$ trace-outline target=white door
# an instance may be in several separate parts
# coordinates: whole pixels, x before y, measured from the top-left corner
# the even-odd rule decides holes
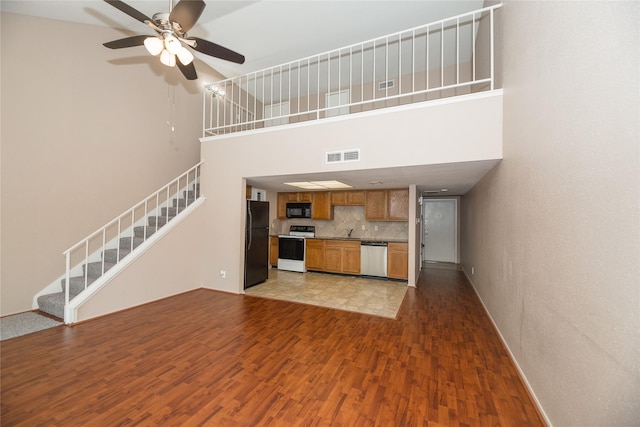
[[[290,106],[289,102],[284,102],[282,103],[265,105],[264,110],[264,118],[268,119],[272,117],[276,117],[275,119],[265,120],[265,127],[278,125],[285,124],[289,123]]]
[[[428,261],[458,263],[457,254],[457,199],[427,199],[425,198],[422,205],[423,209],[423,243],[425,244],[423,261]]]
[[[349,107],[347,106],[349,103],[349,90],[345,90],[337,92],[325,94],[325,100],[327,107],[337,107],[343,105],[345,107],[333,108],[326,111],[326,117],[330,117],[335,116],[349,114]]]

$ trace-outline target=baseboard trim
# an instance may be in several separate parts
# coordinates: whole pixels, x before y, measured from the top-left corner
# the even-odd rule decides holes
[[[503,345],[507,352],[509,357],[516,369],[525,386],[527,392],[533,401],[539,415],[548,427],[553,427],[553,426],[531,386],[526,376],[522,370],[510,348],[488,309],[470,277],[467,271],[462,267],[460,267],[481,304],[485,312],[489,318]]]

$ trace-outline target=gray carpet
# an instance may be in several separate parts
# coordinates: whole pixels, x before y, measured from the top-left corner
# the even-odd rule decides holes
[[[28,334],[51,328],[57,326],[62,325],[63,323],[41,315],[34,312],[27,312],[0,318],[0,341]]]

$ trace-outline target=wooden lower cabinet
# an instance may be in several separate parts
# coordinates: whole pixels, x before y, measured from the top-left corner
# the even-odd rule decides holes
[[[408,243],[388,243],[387,262],[387,275],[389,278],[400,279],[408,279]]]
[[[306,256],[305,260],[306,264],[306,268],[309,270],[324,271],[325,267],[325,240],[317,239],[306,239]]]
[[[326,240],[325,245],[325,271],[348,274],[360,274],[360,241],[355,241]]]
[[[360,254],[360,242],[347,242],[350,245],[343,247],[342,255],[342,272],[345,273],[356,274],[360,274],[360,263],[361,259]],[[355,243],[358,245],[356,246],[350,244]]]
[[[278,262],[278,258],[279,238],[276,236],[270,236],[269,258],[270,263],[273,267],[277,267]]]

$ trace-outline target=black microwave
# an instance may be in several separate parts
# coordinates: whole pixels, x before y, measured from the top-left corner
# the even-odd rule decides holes
[[[311,203],[286,203],[286,218],[311,218]]]

